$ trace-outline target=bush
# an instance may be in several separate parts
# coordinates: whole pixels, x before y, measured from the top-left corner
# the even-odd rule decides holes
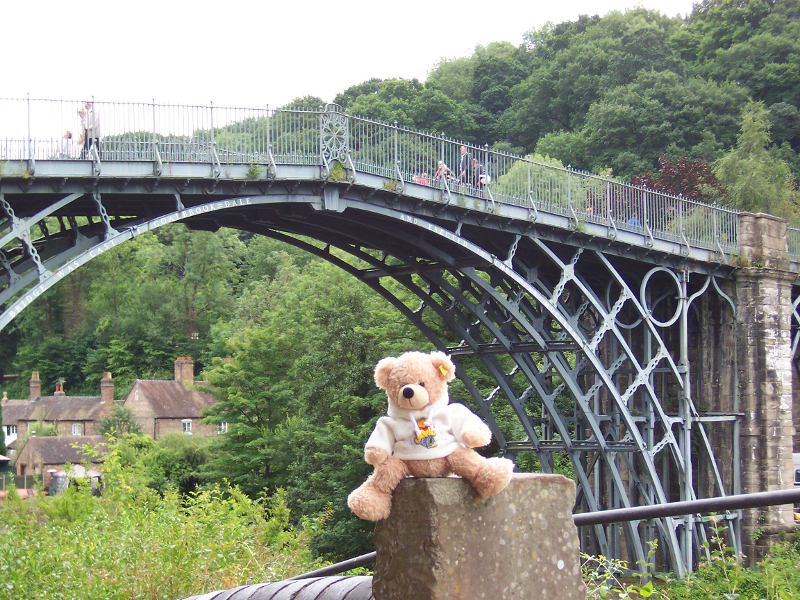
[[[320,523],[310,523],[298,529],[292,529],[282,490],[269,499],[251,500],[236,488],[217,486],[184,497],[172,490],[162,496],[136,482],[132,472],[122,465],[113,449],[106,462],[105,485],[102,498],[93,497],[87,484],[71,485],[62,495],[38,499],[34,502],[12,501],[0,507],[0,599],[27,598],[115,600],[132,599],[174,599],[250,583],[279,580],[315,568],[307,552],[311,531]]]
[[[656,550],[656,543],[652,541],[647,561],[640,561],[639,565],[644,571],[632,577],[622,575],[628,571],[628,565],[623,561],[583,555],[583,578],[587,588],[587,598],[650,598],[662,600],[707,600],[711,599],[740,600],[787,600],[800,598],[800,575],[797,568],[800,563],[800,542],[779,544],[771,550],[770,554],[754,568],[743,567],[742,556],[737,556],[733,548],[725,546],[721,528],[716,528],[710,543],[704,541],[703,546],[706,551],[713,547],[709,559],[702,559],[696,570],[680,581],[670,575],[657,574],[650,576],[645,573],[653,569],[652,561]]]

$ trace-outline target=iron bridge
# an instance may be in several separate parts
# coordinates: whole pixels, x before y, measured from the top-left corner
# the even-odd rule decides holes
[[[0,101],[0,330],[53,285],[100,254],[165,224],[179,222],[195,230],[239,229],[285,241],[336,264],[380,294],[459,364],[478,364],[492,385],[471,381],[462,367],[459,374],[504,454],[548,472],[569,468],[578,482],[577,513],[696,499],[710,491],[718,497],[741,492],[737,469],[720,469],[707,430],[710,425],[728,427],[738,465],[738,414],[701,413],[692,390],[697,381],[688,346],[696,321],[690,310],[698,297],[716,293],[733,318],[736,303],[724,286],[734,273],[738,246],[737,212],[629,185],[619,181],[350,115],[333,105],[314,110],[282,110],[99,103],[90,106],[100,122],[101,141],[87,149],[65,135],[85,103],[28,99]],[[706,530],[701,519],[690,515],[583,527],[582,542],[585,551],[634,561],[645,559],[648,542],[657,538],[665,566],[682,575],[697,559]],[[392,292],[388,279],[398,282],[418,300],[412,307]],[[727,513],[734,547],[740,547],[739,512]],[[479,161],[483,178],[462,168],[463,151]]]

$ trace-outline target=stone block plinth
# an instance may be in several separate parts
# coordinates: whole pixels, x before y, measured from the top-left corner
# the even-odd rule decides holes
[[[374,573],[373,592],[376,600],[488,600],[585,599],[585,589],[581,576],[578,538],[572,515],[575,498],[575,482],[559,475],[531,474],[515,474],[505,491],[489,499],[482,499],[466,480],[458,478],[423,479],[408,478],[395,489],[391,517],[376,524],[375,535],[377,559]]]

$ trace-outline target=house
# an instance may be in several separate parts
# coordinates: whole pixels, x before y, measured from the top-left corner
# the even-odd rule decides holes
[[[30,432],[32,426],[40,424],[55,427],[58,436],[89,436],[98,434],[101,420],[112,411],[113,404],[114,384],[110,373],[104,373],[100,381],[101,396],[84,397],[80,396],[67,396],[61,384],[56,384],[56,390],[52,396],[39,396],[41,385],[37,372],[33,372],[30,384],[31,400],[24,403],[24,409],[17,417],[17,434],[20,438]]]
[[[168,433],[175,432],[191,435],[210,436],[227,431],[227,424],[212,425],[201,423],[201,413],[203,408],[215,404],[217,400],[213,395],[194,389],[194,361],[189,357],[178,357],[174,364],[174,380],[137,380],[122,405],[130,410],[144,432],[156,441]]]
[[[104,436],[94,435],[90,436],[52,436],[42,437],[30,436],[23,440],[13,461],[17,475],[37,476],[41,478],[43,486],[48,489],[51,485],[51,478],[52,474],[65,469],[69,465],[78,465],[84,462],[94,465],[98,465],[102,463],[108,451],[107,440]],[[86,453],[81,447],[87,445],[98,451],[94,457]]]
[[[30,402],[29,400],[20,400],[8,399],[7,392],[3,392],[2,400],[0,400],[0,410],[2,413],[2,427],[5,438],[5,444],[8,448],[18,437],[18,418],[25,413]]]

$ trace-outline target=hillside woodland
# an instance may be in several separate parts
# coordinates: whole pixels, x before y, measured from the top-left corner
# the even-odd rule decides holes
[[[232,484],[254,501],[281,488],[295,522],[325,514],[325,525],[313,531],[312,551],[327,558],[345,558],[371,550],[370,526],[351,516],[343,500],[368,474],[361,448],[387,401],[372,379],[374,364],[384,356],[412,349],[431,350],[429,343],[394,308],[334,266],[282,242],[238,231],[194,232],[174,224],[140,237],[105,253],[55,286],[3,331],[0,368],[8,376],[1,385],[10,398],[27,398],[30,371],[38,371],[47,392],[61,379],[69,395],[96,395],[103,371],[113,373],[117,398],[123,398],[137,378],[170,379],[176,356],[191,356],[219,402],[206,418],[211,422],[228,422],[228,432],[188,450],[181,444],[131,444],[120,454],[128,464],[150,472],[151,489],[170,495],[186,481],[169,471],[181,467],[196,489]],[[798,223],[796,182],[800,176],[800,0],[704,0],[687,18],[669,17],[643,8],[590,16],[529,31],[520,45],[501,42],[476,47],[471,56],[442,60],[433,66],[427,80],[373,79],[348,88],[332,99],[350,112],[520,154],[532,154],[567,165],[746,210],[771,212]],[[461,363],[485,394],[495,385],[466,359]],[[498,417],[511,435],[518,426],[499,400]],[[450,393],[455,401],[472,402],[462,385],[454,381]],[[296,99],[295,106],[320,106],[322,98]],[[523,468],[536,469],[536,457],[522,457]],[[441,324],[432,319],[429,325],[449,339]]]

